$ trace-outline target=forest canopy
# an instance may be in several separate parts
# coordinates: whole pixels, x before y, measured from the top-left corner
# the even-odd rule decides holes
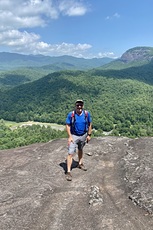
[[[52,73],[36,81],[18,86],[6,91],[0,93],[0,119],[2,119],[19,122],[24,121],[33,121],[55,123],[64,125],[66,117],[68,112],[73,110],[75,100],[79,98],[84,100],[85,104],[85,109],[89,110],[92,116],[94,133],[94,136],[103,135],[103,132],[109,132],[110,135],[123,136],[127,136],[133,138],[143,136],[153,136],[153,85],[146,83],[146,76],[141,76],[141,73],[135,72],[135,75],[127,70],[126,76],[123,71],[115,72],[114,78],[112,71],[106,74],[105,71],[99,70],[87,71],[61,71]]]

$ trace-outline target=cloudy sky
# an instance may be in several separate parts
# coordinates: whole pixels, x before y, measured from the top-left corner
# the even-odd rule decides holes
[[[40,54],[52,56],[71,55],[77,57],[91,58],[96,57],[119,57],[128,49],[138,46],[149,46],[153,47],[153,0],[0,0],[0,52],[14,52],[24,54]]]

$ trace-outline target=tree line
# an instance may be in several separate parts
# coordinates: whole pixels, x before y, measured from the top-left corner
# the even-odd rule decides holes
[[[65,131],[62,131],[53,129],[49,126],[45,127],[47,126],[43,125],[44,126],[36,125],[22,127],[19,127],[13,130],[6,126],[4,121],[2,120],[0,120],[0,149],[7,149],[24,146],[29,145],[35,143],[42,143],[47,142],[53,139],[62,138],[68,137]]]

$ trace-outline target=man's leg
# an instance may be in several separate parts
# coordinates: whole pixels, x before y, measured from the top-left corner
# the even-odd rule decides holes
[[[71,171],[72,161],[73,160],[72,157],[73,155],[72,154],[68,154],[67,159],[67,172],[70,172]]]
[[[86,141],[87,134],[86,134],[82,136],[81,136],[79,141],[78,144],[78,157],[79,165],[82,165],[83,163],[83,149],[85,145]]]
[[[83,162],[83,149],[79,150],[78,148],[78,162],[80,166]]]
[[[85,171],[87,171],[87,169],[83,163],[83,149],[79,150],[78,151],[78,158],[79,162],[78,167],[79,168]]]
[[[71,142],[69,146],[67,160],[67,169],[66,178],[69,182],[70,181],[72,180],[72,176],[70,172],[71,172],[71,168],[73,159],[73,156],[76,151],[76,145],[75,141],[73,142]]]
[[[70,172],[71,171],[71,167],[73,158],[72,157],[73,155],[72,154],[68,154],[67,159],[67,168],[66,177],[67,181],[71,181],[72,180],[72,176]]]

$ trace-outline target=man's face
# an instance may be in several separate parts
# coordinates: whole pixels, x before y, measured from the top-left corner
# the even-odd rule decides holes
[[[81,114],[83,109],[83,103],[76,103],[76,112],[79,114]]]

